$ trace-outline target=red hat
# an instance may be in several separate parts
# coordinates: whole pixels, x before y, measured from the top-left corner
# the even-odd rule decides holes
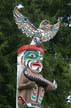
[[[21,47],[18,49],[18,54],[22,52],[23,51],[32,50],[36,51],[40,51],[43,55],[44,54],[44,50],[40,47],[38,47],[35,45],[25,45]]]

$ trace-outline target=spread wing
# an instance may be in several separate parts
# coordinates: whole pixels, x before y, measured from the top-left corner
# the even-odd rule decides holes
[[[24,7],[21,5],[17,6],[14,8],[13,14],[15,19],[16,25],[17,23],[19,30],[20,28],[23,34],[24,32],[27,36],[28,37],[34,38],[32,39],[32,43],[30,44],[35,44],[48,41],[54,37],[58,31],[60,26],[60,22],[59,20],[56,24],[52,25],[50,23],[48,20],[43,20],[40,24],[39,28],[38,29],[30,22],[28,18],[24,16],[19,12],[20,8]]]
[[[59,29],[60,25],[60,21],[59,20],[56,24],[52,25],[50,23],[48,20],[43,20],[40,24],[39,29],[43,30],[43,33],[42,40],[43,38],[42,42],[48,41],[54,37],[57,33]]]
[[[19,9],[17,5],[14,9],[13,14],[15,19],[16,25],[17,23],[19,30],[20,28],[23,34],[24,32],[27,36],[28,37],[33,37],[34,34],[37,29],[29,20],[28,18],[22,15],[19,11],[20,7]]]

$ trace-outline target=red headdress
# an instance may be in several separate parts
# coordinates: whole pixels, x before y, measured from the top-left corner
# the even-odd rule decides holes
[[[23,51],[32,50],[36,51],[40,51],[43,55],[44,54],[44,50],[40,47],[38,47],[35,45],[25,45],[21,47],[18,49],[18,54],[22,52]]]

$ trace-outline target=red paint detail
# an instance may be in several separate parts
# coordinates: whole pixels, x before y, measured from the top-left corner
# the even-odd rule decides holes
[[[32,63],[33,66],[40,66],[40,64],[36,63]]]
[[[41,93],[40,95],[41,99],[43,96]]]
[[[42,99],[43,98],[43,94],[44,94],[42,90],[41,91],[39,95]]]
[[[24,99],[20,96],[18,96],[18,100],[22,101],[21,102],[21,104],[25,104],[26,103]]]
[[[21,58],[21,63],[23,63],[23,55]]]
[[[22,52],[23,51],[32,50],[36,51],[40,51],[43,55],[44,54],[44,50],[40,47],[38,47],[35,45],[25,45],[21,47],[18,49],[18,54]]]
[[[33,92],[33,95],[36,96],[37,94],[37,92]]]

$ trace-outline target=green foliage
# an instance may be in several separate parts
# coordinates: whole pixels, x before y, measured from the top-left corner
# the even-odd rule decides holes
[[[25,44],[29,44],[31,41],[31,39],[29,39],[24,35],[21,32],[17,27],[14,20],[13,15],[13,10],[16,4],[22,3],[25,7],[25,12],[23,9],[23,14],[25,14],[31,21],[36,27],[38,27],[41,21],[45,19],[46,19],[50,20],[52,24],[56,22],[58,16],[63,15],[61,16],[66,16],[70,15],[71,17],[71,7],[66,5],[71,0],[0,0],[0,108],[15,108],[15,99],[16,93],[15,95],[16,89],[16,65],[17,49],[21,46]],[[42,44],[43,47],[46,53],[45,54],[43,64],[44,66],[43,71],[42,73],[45,78],[51,80],[52,82],[55,78],[56,82],[57,80],[58,86],[57,90],[47,94],[46,96],[46,93],[43,101],[43,104],[45,108],[49,107],[52,108],[70,108],[70,104],[67,104],[66,102],[66,98],[68,95],[69,90],[71,90],[71,84],[70,86],[71,80],[71,78],[69,72],[69,63],[71,63],[71,28],[63,26],[63,22],[59,31],[55,37],[51,40],[48,42]]]

